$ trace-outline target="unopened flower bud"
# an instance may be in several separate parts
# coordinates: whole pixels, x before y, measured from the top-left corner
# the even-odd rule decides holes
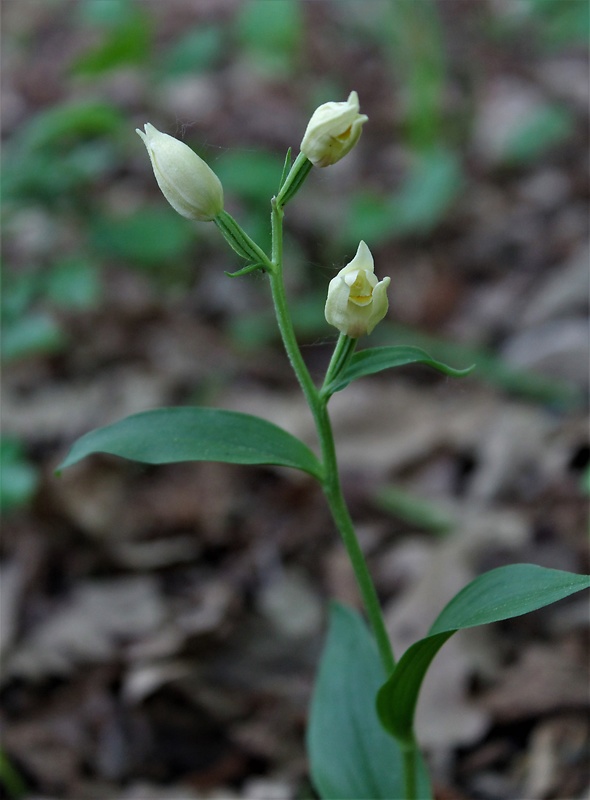
[[[386,314],[388,309],[387,288],[390,282],[389,276],[379,282],[374,273],[374,263],[372,255],[365,242],[361,241],[354,259],[340,271],[336,277],[332,279],[329,285],[325,311],[326,320],[342,333],[352,338],[356,338],[370,333]]]
[[[223,209],[223,188],[218,178],[206,163],[187,145],[171,136],[159,131],[148,122],[144,132],[136,129],[146,146],[157,182],[166,199],[178,213],[187,218],[202,221],[212,221]]]
[[[342,158],[355,146],[359,139],[362,131],[362,125],[368,120],[367,116],[359,113],[359,102],[357,93],[352,90],[346,102],[329,102],[319,106],[313,114],[309,122],[300,146],[300,150],[315,166],[324,167],[334,164]]]

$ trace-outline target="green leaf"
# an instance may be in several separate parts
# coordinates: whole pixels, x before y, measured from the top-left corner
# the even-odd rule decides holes
[[[226,192],[236,194],[250,202],[264,204],[265,210],[271,197],[276,193],[276,189],[283,167],[283,161],[275,154],[259,151],[233,151],[220,156],[215,162],[215,172],[221,181]]]
[[[258,262],[250,264],[238,270],[233,272],[225,271],[226,275],[231,278],[241,277],[252,273],[258,270],[265,271],[266,267],[263,263]]]
[[[40,290],[41,281],[37,272],[16,271],[3,265],[0,280],[3,289],[0,295],[0,319],[4,327],[8,327],[8,325],[23,316],[30,309]]]
[[[47,284],[47,294],[56,305],[63,308],[83,310],[91,308],[97,304],[101,296],[101,284],[97,265],[81,256],[74,256],[54,264],[48,277]]]
[[[263,71],[288,73],[291,69],[303,35],[303,13],[297,0],[274,0],[270,3],[265,0],[246,0],[240,7],[236,20],[236,32],[239,43],[256,65]]]
[[[292,149],[293,148],[289,147],[286,154],[283,166],[281,177],[279,182],[278,191],[279,193],[283,186],[292,165]]]
[[[19,441],[13,438],[4,436],[0,442],[0,469],[2,477],[0,484],[0,512],[5,513],[24,505],[30,500],[37,488],[39,477],[38,472],[34,465],[29,462]]]
[[[415,363],[427,365],[451,377],[462,377],[469,374],[473,370],[474,366],[463,369],[456,369],[434,359],[429,354],[417,347],[405,346],[387,346],[376,348],[371,348],[355,353],[346,367],[327,388],[330,394],[343,389],[353,380],[388,369]]]
[[[511,136],[504,146],[501,158],[507,163],[516,165],[529,163],[539,158],[552,147],[563,142],[572,136],[575,130],[575,120],[573,114],[564,107],[553,105],[544,105],[533,113]]]
[[[56,353],[63,349],[66,343],[66,337],[59,323],[49,313],[39,310],[28,313],[21,317],[6,321],[2,326],[2,333],[0,349],[2,360],[6,362],[14,361],[32,356]]]
[[[102,43],[84,53],[73,63],[71,68],[74,74],[94,76],[127,64],[143,63],[148,59],[152,38],[152,26],[150,18],[146,15],[142,9],[129,5],[129,13],[118,22],[117,26],[108,31]]]
[[[401,235],[411,233],[429,233],[444,217],[448,209],[463,187],[464,179],[460,160],[457,154],[451,150],[440,147],[431,149],[417,155],[411,170],[399,192],[391,201],[391,212],[393,223],[394,235]]]
[[[113,140],[122,129],[123,117],[115,107],[106,103],[85,100],[81,101],[68,101],[36,114],[4,148],[2,170],[3,174],[2,189],[3,197],[25,199],[32,195],[51,205],[67,202],[67,196],[78,183],[91,179],[112,166],[114,157]]]
[[[224,51],[223,34],[221,26],[201,24],[190,30],[174,43],[164,54],[161,70],[166,78],[173,78],[186,73],[195,74],[211,67],[222,56]]]
[[[110,2],[104,2],[104,0],[81,0],[76,6],[76,13],[79,20],[83,25],[88,25],[115,28],[126,23],[134,15],[133,0],[110,0]]]
[[[482,574],[463,589],[448,603],[432,625],[429,635],[482,625],[519,616],[551,604],[585,588],[590,588],[590,575],[582,575],[530,564],[515,564],[498,568]]]
[[[58,471],[74,464],[92,453],[106,453],[149,464],[162,464],[186,461],[216,461],[238,464],[269,464],[297,468],[320,479],[322,468],[316,457],[305,444],[276,425],[255,416],[220,409],[196,407],[177,407],[156,409],[133,415],[113,424],[90,432],[76,441]]]
[[[445,37],[437,2],[433,0],[423,0],[417,3],[410,0],[400,0],[396,2],[383,4],[384,14],[381,25],[380,36],[390,56],[394,73],[403,93],[405,126],[409,141],[414,149],[422,149],[430,147],[441,141],[445,135],[443,110],[448,74]]]
[[[185,256],[194,240],[194,230],[186,222],[170,208],[164,206],[160,208],[144,208],[125,217],[113,217],[109,215],[96,215],[91,222],[91,232],[92,242],[100,253],[132,261],[148,268],[160,267],[163,262],[179,261]]]
[[[93,101],[72,101],[49,109],[34,116],[31,121],[22,132],[17,143],[19,150],[28,150],[36,148],[46,148],[66,145],[71,146],[71,141],[86,138],[114,135],[122,124],[123,118],[119,111],[109,104]]]
[[[4,750],[0,749],[0,783],[6,790],[8,796],[13,800],[17,800],[24,797],[29,793],[27,785],[24,779],[8,757]]]
[[[566,45],[580,44],[586,47],[590,33],[590,16],[587,2],[583,0],[575,0],[565,3],[561,0],[535,0],[529,3],[529,13],[538,18],[534,20],[534,28],[538,28],[538,33],[544,45],[550,50],[556,50]]]
[[[410,492],[391,486],[386,486],[376,491],[374,498],[375,503],[385,511],[413,526],[437,534],[449,533],[455,526],[455,521],[452,515],[442,507]]]
[[[445,216],[449,208],[458,195],[464,183],[464,177],[459,157],[452,150],[440,147],[415,154],[411,168],[398,192],[390,197],[360,192],[352,200],[345,224],[341,228],[342,243],[353,244],[363,237],[377,243],[412,234],[424,235],[434,229]]]
[[[390,677],[380,689],[377,696],[377,708],[382,725],[401,742],[410,742],[413,737],[413,720],[419,692],[423,679],[435,655],[445,642],[458,630],[516,617],[548,605],[590,586],[590,577],[528,564],[517,564],[497,568],[481,575],[465,587],[447,604],[430,629],[429,635],[411,646],[399,661]]]
[[[73,141],[67,136],[57,144],[38,149],[21,148],[22,142],[13,142],[9,153],[5,156],[3,168],[2,195],[4,199],[42,205],[52,209],[74,209],[78,215],[86,210],[89,199],[88,186],[113,166],[115,159],[113,139]]]
[[[372,242],[378,243],[386,241],[395,236],[394,227],[395,223],[392,215],[391,200],[388,196],[378,195],[374,192],[361,189],[352,197],[345,222],[339,232],[339,237],[343,245],[348,244],[352,245],[363,237]]]
[[[307,736],[307,744],[312,780],[321,797],[331,800],[370,800],[402,798],[404,794],[401,752],[397,744],[381,727],[375,709],[375,695],[385,676],[374,641],[361,617],[355,611],[334,602],[331,607],[329,631],[314,690]],[[419,760],[419,798],[424,799],[432,796],[425,764]]]

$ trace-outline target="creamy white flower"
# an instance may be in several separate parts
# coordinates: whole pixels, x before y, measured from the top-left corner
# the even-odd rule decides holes
[[[166,199],[178,213],[187,218],[202,221],[212,221],[223,209],[223,188],[218,178],[206,163],[187,145],[171,136],[159,131],[149,123],[145,123],[145,132],[136,129],[146,146],[157,182]]]
[[[354,259],[341,270],[330,282],[325,309],[325,315],[328,323],[334,326],[342,333],[352,338],[357,338],[366,334],[370,334],[377,324],[386,315],[388,308],[387,288],[390,282],[389,276],[379,282],[374,273],[374,263],[372,255],[365,242],[361,241]]]
[[[346,102],[329,102],[319,106],[313,114],[309,122],[300,146],[300,150],[315,166],[324,167],[334,164],[346,155],[355,145],[359,140],[362,130],[362,125],[368,120],[367,116],[359,113],[359,100],[356,92],[352,90]]]

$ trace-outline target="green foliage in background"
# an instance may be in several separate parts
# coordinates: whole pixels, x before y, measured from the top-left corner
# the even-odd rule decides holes
[[[279,74],[286,75],[293,71],[304,34],[302,4],[296,0],[274,0],[270,3],[263,0],[247,0],[239,8],[235,24],[235,33],[238,45],[245,55],[260,69],[267,74],[275,76]]]
[[[92,47],[74,61],[71,67],[72,73],[77,75],[94,76],[130,64],[143,64],[149,57],[152,44],[152,22],[150,16],[140,5],[129,2],[107,3],[103,2],[99,5],[95,3],[82,3],[80,16],[82,21],[88,21],[103,28],[103,37],[99,45]],[[103,7],[111,5],[108,10]]]
[[[435,0],[422,0],[418,4],[412,0],[398,0],[394,3],[387,4],[382,32],[384,46],[391,62],[396,81],[404,103],[404,126],[408,143],[413,150],[430,150],[439,146],[444,136],[443,98],[448,80],[444,36]]]
[[[102,286],[100,278],[100,270],[98,264],[90,258],[77,254],[57,261],[48,272],[46,278],[46,293],[49,300],[55,307],[67,310],[82,312],[96,307],[102,298]]]
[[[527,120],[510,136],[503,149],[502,160],[508,165],[524,165],[533,163],[545,154],[549,149],[570,139],[574,133],[575,127],[575,121],[572,113],[563,107],[555,104],[545,104],[531,114]]]
[[[110,104],[99,101],[67,101],[62,104],[40,112],[29,121],[14,139],[7,143],[3,152],[2,200],[10,208],[30,204],[39,204],[52,210],[70,209],[82,201],[85,207],[88,188],[94,185],[98,179],[106,175],[116,162],[118,140],[126,129],[126,121],[121,113]]]
[[[215,171],[224,186],[224,190],[234,194],[255,205],[264,209],[265,216],[268,217],[268,198],[276,192],[283,166],[283,158],[268,152],[252,150],[245,151],[233,150],[222,155],[215,161]]]
[[[154,208],[143,209],[124,216],[116,216],[109,213],[97,213],[89,222],[89,239],[96,251],[105,257],[115,258],[124,263],[134,264],[144,267],[164,269],[177,259],[185,257],[195,239],[194,230],[168,208]]]
[[[0,747],[0,785],[6,790],[6,796],[14,800],[19,800],[28,794],[28,788],[23,778],[6,753]]]
[[[18,221],[20,213],[39,213],[53,236],[63,220],[86,219],[85,213],[90,214],[94,184],[108,173],[116,160],[117,138],[123,126],[123,117],[114,107],[102,102],[67,102],[37,114],[3,150],[3,231],[5,236]],[[98,304],[101,297],[99,266],[80,251],[58,257],[55,263],[33,263],[17,272],[7,266],[3,268],[1,356],[4,362],[60,352],[69,341],[55,310],[83,311]]]
[[[160,64],[156,66],[156,74],[164,81],[173,79],[186,75],[196,75],[214,67],[222,58],[224,51],[224,39],[222,26],[211,24],[192,28],[164,51],[160,60]]]
[[[426,235],[432,232],[443,218],[463,187],[464,181],[461,163],[454,152],[446,149],[435,149],[416,154],[405,181],[394,195],[378,195],[358,191],[349,206],[346,223],[342,228],[341,238],[343,246],[350,247],[363,236],[376,244],[407,235],[415,234]]]
[[[66,338],[59,323],[50,309],[37,304],[42,284],[37,273],[26,273],[17,275],[5,269],[2,282],[1,308],[1,333],[0,352],[3,362],[14,361],[34,355],[45,355],[57,352],[65,345]]]
[[[375,492],[374,501],[378,507],[409,525],[434,534],[447,534],[455,527],[455,519],[447,510],[428,500],[393,486],[385,486]]]
[[[586,0],[569,0],[565,2],[561,0],[528,0],[532,13],[536,15],[541,23],[541,40],[549,49],[556,49],[565,44],[578,44],[587,47],[590,36],[590,11]]]
[[[27,504],[33,496],[39,481],[38,470],[26,457],[23,445],[17,438],[3,436],[0,442],[0,513],[5,514]]]

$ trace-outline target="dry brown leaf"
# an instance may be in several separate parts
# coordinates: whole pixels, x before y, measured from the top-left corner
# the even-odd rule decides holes
[[[485,693],[481,699],[481,706],[503,723],[541,714],[545,714],[564,709],[587,708],[590,701],[590,689],[588,682],[586,653],[578,638],[573,637],[559,643],[530,645],[520,653],[518,660],[515,664],[504,669],[499,681],[493,689]]]
[[[14,648],[6,663],[4,679],[15,676],[37,679],[50,675],[65,675],[81,664],[106,661],[114,656],[122,645],[154,632],[165,620],[165,609],[155,580],[148,576],[89,580],[79,584],[58,610],[31,630]]]

